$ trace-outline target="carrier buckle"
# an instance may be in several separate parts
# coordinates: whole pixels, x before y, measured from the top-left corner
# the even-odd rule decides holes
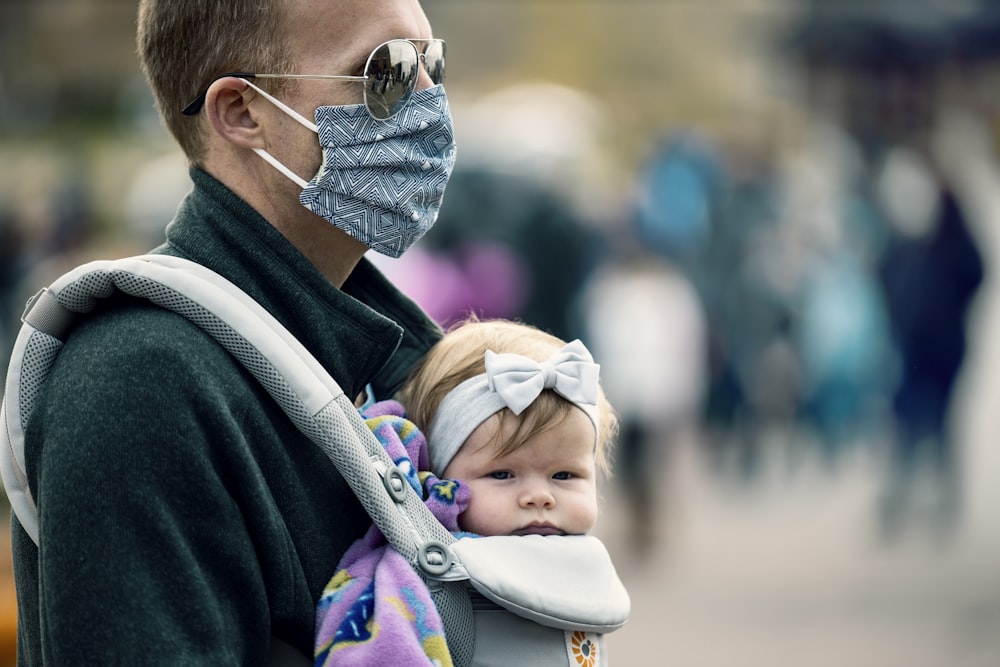
[[[422,571],[430,576],[441,576],[447,573],[451,567],[452,563],[452,556],[450,551],[447,546],[437,541],[428,541],[419,548],[417,555],[418,563]]]

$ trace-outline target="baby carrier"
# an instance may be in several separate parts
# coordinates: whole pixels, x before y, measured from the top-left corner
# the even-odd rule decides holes
[[[183,315],[211,335],[255,376],[297,427],[330,458],[393,548],[401,554],[426,583],[444,626],[449,652],[456,667],[475,665],[607,665],[602,635],[624,625],[631,603],[603,545],[596,538],[583,536],[530,539],[521,537],[456,538],[435,519],[369,429],[349,397],[311,354],[272,316],[235,285],[201,265],[170,255],[147,255],[119,260],[90,262],[62,276],[29,300],[11,357],[0,416],[0,470],[11,507],[26,532],[38,543],[38,512],[27,481],[23,437],[36,398],[75,319],[93,309],[98,300],[121,291]]]

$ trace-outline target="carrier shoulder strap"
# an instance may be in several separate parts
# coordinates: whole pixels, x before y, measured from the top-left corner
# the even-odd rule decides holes
[[[167,255],[146,255],[116,260],[88,262],[64,275],[29,299],[11,355],[0,413],[0,471],[12,510],[27,533],[37,545],[39,538],[38,509],[30,491],[26,470],[24,436],[36,399],[75,320],[93,310],[98,300],[119,292],[142,298],[185,317],[209,334],[252,373],[298,428],[330,458],[382,533],[427,582],[446,629],[450,651],[456,667],[469,665],[474,648],[474,633],[470,600],[465,588],[467,573],[449,546],[456,541],[411,488],[339,385],[305,347],[260,305],[230,281],[195,262]]]
[[[442,581],[465,579],[465,572],[447,547],[456,539],[438,522],[405,480],[340,386],[302,344],[261,306],[228,280],[192,261],[165,255],[146,255],[117,260],[91,262],[68,272],[29,300],[12,353],[0,415],[0,470],[13,512],[31,538],[38,542],[38,512],[27,481],[23,436],[40,390],[74,321],[116,291],[143,298],[185,317],[206,331],[251,372],[299,428],[330,458],[391,544],[424,575]]]

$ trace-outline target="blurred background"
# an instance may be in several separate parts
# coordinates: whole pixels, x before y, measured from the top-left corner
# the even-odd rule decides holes
[[[448,87],[460,156],[439,222],[425,240],[400,260],[373,259],[444,325],[467,313],[518,318],[592,347],[622,421],[615,476],[603,483],[604,515],[598,527],[633,597],[633,619],[608,639],[615,665],[1000,666],[1000,413],[996,410],[1000,357],[989,341],[1000,333],[1000,299],[993,272],[1000,239],[1000,1],[971,0],[423,0],[437,36],[448,40]],[[24,299],[64,270],[91,258],[130,255],[156,245],[189,183],[182,156],[160,124],[134,57],[134,0],[0,0],[0,360],[5,364]],[[0,562],[0,662],[13,656],[15,622],[7,546]]]

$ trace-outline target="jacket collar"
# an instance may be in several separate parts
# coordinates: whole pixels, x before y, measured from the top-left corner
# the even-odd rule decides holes
[[[195,187],[184,199],[173,222],[167,227],[167,243],[156,251],[179,255],[199,263],[229,279],[269,311],[310,350],[350,396],[355,396],[371,382],[378,398],[387,398],[395,393],[413,363],[441,336],[440,329],[419,307],[394,287],[366,258],[362,260],[340,290],[329,282],[288,240],[252,208],[207,172],[193,167],[190,174]],[[396,354],[393,365],[387,363]]]

